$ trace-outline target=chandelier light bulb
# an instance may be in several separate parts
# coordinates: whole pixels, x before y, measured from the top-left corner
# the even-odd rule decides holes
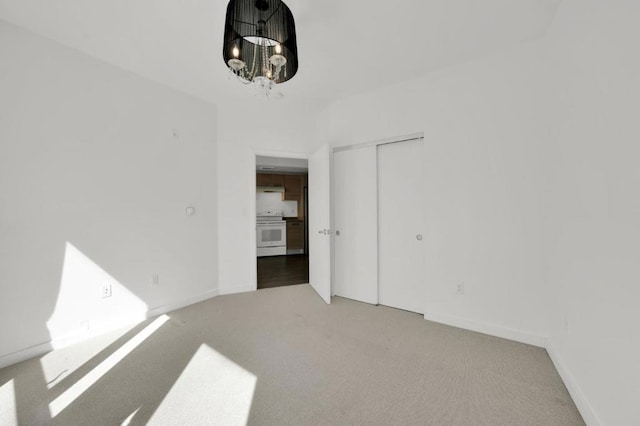
[[[282,46],[280,44],[276,44],[275,47],[275,53],[279,55],[282,53]]]
[[[232,50],[232,53],[234,58],[238,58],[239,56],[239,50],[237,46],[234,46]]]

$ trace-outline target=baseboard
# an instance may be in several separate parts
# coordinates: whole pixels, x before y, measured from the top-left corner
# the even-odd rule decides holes
[[[240,293],[255,291],[257,286],[253,285],[244,285],[242,286],[238,286],[222,288],[219,289],[219,295],[226,295]]]
[[[148,310],[147,314],[147,318],[148,318],[163,314],[209,299],[217,296],[220,294],[218,289],[214,289],[199,295],[187,298],[181,301],[173,303],[162,305]]]
[[[584,420],[588,426],[599,426],[603,424],[599,418],[572,374],[550,341],[546,349],[548,354],[565,385]]]
[[[493,324],[444,314],[430,312],[424,314],[425,320],[431,321],[464,329],[523,343],[543,348],[545,348],[547,343],[547,338],[546,336]]]
[[[0,369],[10,366],[31,358],[47,353],[53,349],[53,343],[50,341],[43,343],[39,344],[14,352],[10,353],[0,356]]]
[[[39,344],[7,354],[0,356],[0,369],[44,354],[54,349],[62,348],[111,331],[126,327],[135,325],[146,319],[170,312],[192,304],[200,302],[219,295],[217,288],[199,295],[187,298],[177,302],[163,305],[150,309],[146,312],[111,319],[108,321],[95,324],[92,325],[91,331],[81,330],[76,330],[64,336]]]

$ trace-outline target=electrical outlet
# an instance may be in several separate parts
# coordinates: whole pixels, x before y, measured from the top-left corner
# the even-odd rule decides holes
[[[465,289],[464,282],[461,282],[456,285],[456,294],[462,295],[463,293],[464,295]]]
[[[111,284],[106,284],[102,286],[101,293],[101,297],[104,298],[108,298],[112,296],[112,288]]]
[[[151,286],[155,286],[159,285],[159,274],[157,273],[155,273],[151,275],[150,280],[150,284]]]

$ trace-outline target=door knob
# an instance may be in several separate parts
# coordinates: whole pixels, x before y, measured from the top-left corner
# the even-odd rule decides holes
[[[417,233],[416,238],[418,241],[422,241],[423,237],[422,234],[418,234]]]

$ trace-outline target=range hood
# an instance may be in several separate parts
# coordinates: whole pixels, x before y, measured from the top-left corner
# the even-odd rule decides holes
[[[284,187],[266,186],[258,186],[257,188],[257,192],[260,193],[279,193],[284,194],[285,190]]]

